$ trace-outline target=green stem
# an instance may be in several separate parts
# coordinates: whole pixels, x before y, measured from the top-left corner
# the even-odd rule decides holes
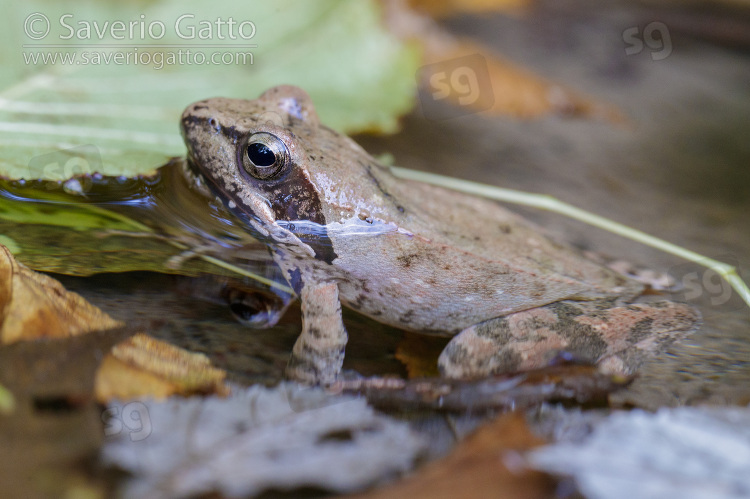
[[[214,257],[207,255],[199,255],[200,258],[215,265],[255,280],[259,282],[288,293],[295,296],[294,290],[291,288],[285,285],[264,277],[236,266]]]

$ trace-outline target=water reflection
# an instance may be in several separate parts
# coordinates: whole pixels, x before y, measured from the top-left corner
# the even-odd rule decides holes
[[[225,302],[241,323],[254,327],[270,327],[277,323],[294,296],[286,289],[286,283],[264,244],[251,236],[242,222],[224,208],[186,168],[183,160],[176,158],[156,171],[155,175],[130,178],[105,176],[98,174],[77,177],[63,181],[33,180],[0,180],[0,230],[9,240],[21,240],[18,245],[19,260],[39,269],[77,275],[140,269],[137,262],[121,263],[122,253],[152,250],[140,247],[154,241],[168,242],[173,256],[162,255],[163,262],[149,262],[148,270],[176,274],[199,275],[203,282],[201,298]],[[65,248],[72,262],[67,266],[66,255],[53,251],[45,255],[45,249],[52,249],[42,238],[24,240],[14,235],[47,229],[81,233],[74,246]],[[109,239],[131,237],[109,258],[87,272],[72,261],[82,253],[106,252]],[[242,270],[245,276],[226,270],[229,266]],[[201,258],[203,265],[196,271],[193,261]]]

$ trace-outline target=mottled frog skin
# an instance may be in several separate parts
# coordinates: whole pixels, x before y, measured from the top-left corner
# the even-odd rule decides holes
[[[215,98],[193,103],[183,113],[181,124],[191,166],[203,175],[213,192],[265,243],[302,302],[303,330],[295,345],[287,369],[288,377],[307,383],[332,383],[340,372],[347,336],[341,317],[341,304],[383,323],[411,331],[454,336],[439,358],[440,372],[449,377],[476,377],[543,366],[561,349],[614,373],[631,374],[647,357],[694,330],[699,320],[698,312],[686,305],[664,301],[646,304],[632,304],[644,286],[580,255],[577,251],[551,240],[537,227],[491,201],[395,177],[352,140],[321,124],[309,96],[298,87],[282,86],[269,89],[256,100]]]

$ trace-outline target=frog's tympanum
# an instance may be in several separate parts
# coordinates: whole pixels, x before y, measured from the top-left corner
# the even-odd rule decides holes
[[[310,383],[331,383],[341,371],[347,337],[341,314],[341,303],[380,322],[411,331],[453,336],[438,360],[442,374],[451,377],[476,377],[544,366],[558,351],[566,351],[611,373],[631,374],[647,357],[696,329],[699,313],[687,305],[670,302],[633,303],[643,286],[546,237],[538,228],[493,202],[425,184],[397,179],[351,139],[321,124],[309,96],[299,88],[279,85],[254,100],[215,98],[193,103],[184,111],[181,124],[191,166],[205,177],[213,192],[269,247],[274,259],[301,300],[303,330],[293,349],[287,369],[288,377]]]

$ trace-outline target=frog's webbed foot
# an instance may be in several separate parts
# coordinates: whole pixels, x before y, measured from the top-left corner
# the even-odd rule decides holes
[[[486,321],[467,328],[452,339],[441,354],[438,362],[442,375],[455,378],[480,377],[494,374],[526,370],[543,367],[560,351],[570,352],[577,359],[597,364],[607,373],[630,375],[649,357],[665,349],[675,341],[686,336],[696,329],[700,320],[699,312],[688,305],[666,301],[611,307],[607,303],[564,301]]]
[[[295,344],[285,372],[287,378],[307,384],[330,384],[334,382],[341,371],[346,343],[348,338],[343,323],[337,283],[327,283],[319,285],[303,287],[300,294],[303,326],[302,331]]]

